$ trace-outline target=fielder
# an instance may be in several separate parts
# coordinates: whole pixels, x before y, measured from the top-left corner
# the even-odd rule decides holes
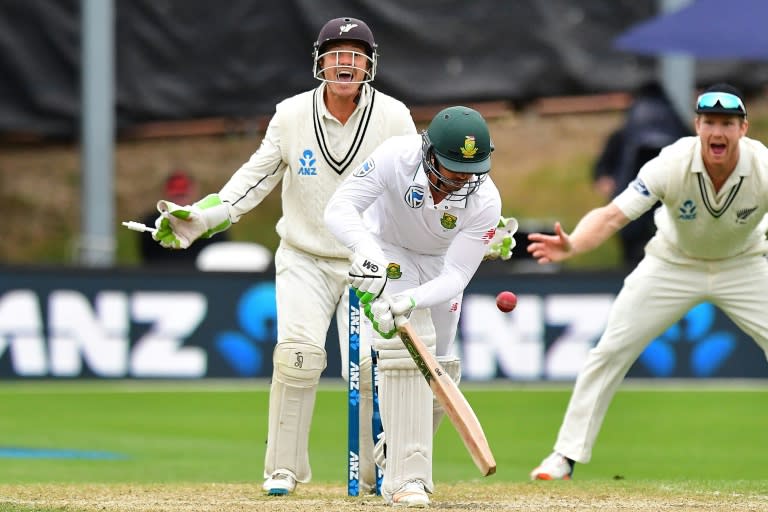
[[[587,213],[569,236],[557,222],[554,235],[530,234],[528,250],[541,263],[560,261],[595,248],[632,220],[637,218],[659,201],[663,204],[655,213],[657,233],[646,246],[644,258],[627,278],[612,308],[604,334],[590,353],[578,377],[552,454],[530,473],[531,479],[548,480],[571,479],[575,462],[587,463],[611,399],[631,365],[649,343],[696,305],[705,301],[716,305],[764,350],[768,352],[768,267],[765,229],[760,224],[768,208],[768,149],[758,141],[745,137],[748,128],[747,113],[740,92],[728,84],[718,84],[709,88],[696,99],[695,137],[684,137],[664,148],[660,154],[642,167],[637,178],[608,205]]]
[[[349,250],[330,234],[323,223],[323,212],[332,193],[379,144],[393,135],[417,134],[407,106],[371,87],[377,71],[377,47],[370,29],[362,20],[347,17],[330,20],[323,26],[314,45],[314,76],[323,83],[316,88],[279,102],[259,148],[218,193],[210,195],[190,206],[179,206],[164,200],[159,202],[160,215],[153,238],[167,248],[185,248],[198,238],[207,238],[227,228],[260,203],[282,179],[282,216],[276,227],[282,241],[275,255],[278,341],[274,351],[263,490],[270,495],[286,495],[294,491],[297,482],[307,483],[312,478],[307,445],[318,383],[326,362],[325,339],[330,322],[335,313],[342,350],[342,366],[345,379],[348,366],[346,359]],[[375,472],[371,429],[360,429],[360,493],[375,492]],[[361,362],[361,425],[371,424],[372,406],[370,355]],[[361,354],[370,354],[370,341],[362,339]]]
[[[452,352],[464,290],[486,254],[501,217],[501,203],[498,190],[490,178],[492,144],[486,122],[479,113],[469,108],[458,106],[440,111],[421,135],[409,135],[390,138],[371,154],[333,195],[325,211],[325,220],[329,229],[353,254],[349,275],[375,331],[373,343],[378,353],[380,387],[380,407],[386,442],[386,458],[382,493],[387,503],[397,506],[428,506],[432,487],[432,437],[444,413],[433,401],[431,390],[395,332],[394,316],[410,314],[411,324],[457,384],[461,375],[460,361]],[[379,295],[386,289],[388,301]]]

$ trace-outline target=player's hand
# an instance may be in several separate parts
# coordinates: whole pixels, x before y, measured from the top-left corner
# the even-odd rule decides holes
[[[563,261],[572,255],[572,246],[569,235],[563,230],[560,223],[556,222],[554,228],[555,235],[550,235],[539,233],[532,233],[528,235],[529,243],[527,249],[530,254],[541,264]]]
[[[373,256],[365,253],[356,251],[352,258],[352,264],[349,270],[348,276],[348,280],[350,284],[356,291],[361,303],[366,304],[379,297],[387,281],[386,269],[387,265],[382,255]]]
[[[377,333],[385,339],[390,339],[395,335],[396,331],[395,321],[389,303],[382,298],[378,298],[370,302],[365,304],[363,308],[364,313],[371,322],[374,329]]]
[[[227,207],[221,201],[218,194],[211,194],[192,205],[181,206],[166,200],[161,200],[156,204],[160,215],[155,222],[156,231],[152,235],[154,240],[158,241],[164,248],[179,249],[186,249],[198,238],[208,238],[221,231],[228,229],[231,225]]]
[[[518,222],[516,218],[512,217],[502,217],[500,219],[494,236],[487,247],[484,257],[485,260],[495,260],[500,258],[505,261],[511,259],[512,252],[516,245],[514,235],[518,229]]]
[[[371,321],[375,330],[386,339],[393,337],[396,332],[397,323],[396,319],[408,317],[416,306],[415,300],[410,295],[404,294],[401,294],[390,297],[381,297],[376,299],[364,307],[364,311],[366,315]]]

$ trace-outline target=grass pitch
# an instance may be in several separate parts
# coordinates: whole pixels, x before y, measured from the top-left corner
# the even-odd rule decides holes
[[[78,511],[333,510],[357,510],[383,506],[380,497],[346,498],[346,406],[344,389],[338,382],[323,382],[318,398],[310,443],[313,481],[287,500],[264,497],[260,495],[267,422],[267,386],[262,382],[126,382],[121,381],[9,383],[0,385],[0,466],[0,511]],[[590,464],[577,466],[573,482],[528,482],[528,473],[551,449],[571,391],[569,385],[537,387],[500,383],[494,386],[465,385],[463,389],[480,418],[498,463],[497,475],[482,479],[447,419],[435,438],[433,508],[459,510],[768,510],[768,467],[765,463],[765,426],[768,422],[768,386],[714,388],[695,383],[700,389],[642,388],[626,382],[613,401]]]

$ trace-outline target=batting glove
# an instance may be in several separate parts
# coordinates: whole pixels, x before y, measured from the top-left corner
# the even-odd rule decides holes
[[[484,259],[489,260],[501,259],[505,261],[510,259],[516,243],[514,236],[518,229],[518,221],[513,217],[502,217],[497,225],[496,231],[487,248]]]
[[[352,264],[349,270],[348,276],[348,280],[351,286],[356,289],[359,298],[361,303],[366,304],[379,297],[386,284],[387,280],[386,269],[387,265],[380,250],[376,251],[369,248],[366,252],[362,252],[356,251],[352,258]],[[381,254],[377,256],[369,256],[371,252]]]
[[[153,234],[153,239],[159,242],[162,247],[174,249],[187,249],[197,238],[209,238],[217,233],[228,229],[231,225],[227,206],[223,204],[217,194],[211,194],[190,206],[180,206],[167,200],[162,200],[157,203],[158,210],[161,214],[155,221],[156,230]]]
[[[363,310],[365,315],[371,322],[374,329],[379,335],[385,339],[390,339],[395,335],[397,331],[394,318],[389,303],[382,298],[378,298],[370,302],[365,304]]]
[[[388,339],[392,338],[396,334],[399,319],[408,317],[416,306],[416,302],[410,295],[404,294],[400,294],[392,297],[381,297],[364,306],[365,315],[371,320],[374,328],[383,338]]]

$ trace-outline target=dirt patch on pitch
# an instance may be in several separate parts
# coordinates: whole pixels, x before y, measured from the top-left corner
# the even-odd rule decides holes
[[[242,512],[261,511],[290,512],[388,510],[381,497],[348,498],[343,487],[314,484],[301,486],[296,495],[289,497],[267,497],[262,495],[259,484],[125,485],[31,484],[27,485],[0,485],[0,511],[10,506],[14,511],[63,510],[71,512]],[[597,487],[592,483],[559,482],[555,483],[526,483],[477,484],[465,483],[439,486],[439,491],[433,497],[432,509],[457,512],[470,511],[624,511],[768,511],[768,496],[731,493],[707,492],[676,488],[666,485],[642,487],[601,485]]]

